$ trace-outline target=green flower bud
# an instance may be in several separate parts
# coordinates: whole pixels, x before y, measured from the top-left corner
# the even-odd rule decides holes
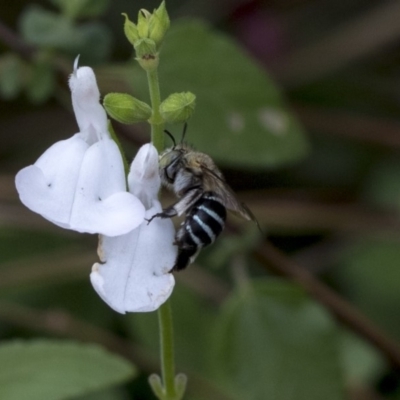
[[[160,112],[165,122],[175,123],[179,123],[187,121],[191,116],[194,112],[196,96],[190,92],[185,92],[181,93],[175,93],[171,95],[161,103],[160,108]]]
[[[138,14],[138,18],[137,27],[140,39],[141,38],[148,38],[149,36],[149,23],[151,16],[151,15],[147,10],[143,9],[141,9]]]
[[[158,48],[161,44],[166,32],[169,28],[170,24],[170,20],[165,6],[165,1],[163,1],[159,7],[159,8],[155,10],[150,19],[149,24],[149,38],[153,40],[156,44]]]
[[[137,26],[131,21],[130,21],[128,16],[125,12],[121,14],[125,17],[124,30],[125,35],[130,43],[134,45],[137,40],[139,40],[139,34]]]
[[[156,49],[156,45],[153,40],[144,38],[137,41],[134,46],[136,53],[136,59],[144,70],[151,70],[157,68],[159,60],[158,53]]]
[[[129,124],[146,121],[151,117],[152,111],[149,105],[127,94],[121,93],[110,93],[105,96],[103,103],[104,107],[109,115],[114,119],[120,122],[125,124]]]

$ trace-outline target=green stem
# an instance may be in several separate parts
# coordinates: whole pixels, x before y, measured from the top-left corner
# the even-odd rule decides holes
[[[162,382],[163,388],[163,396],[161,400],[176,400],[177,396],[175,384],[174,342],[173,341],[173,325],[171,307],[168,299],[158,310],[158,315],[160,335],[161,361]],[[164,150],[164,123],[159,110],[161,99],[157,68],[147,71],[147,75],[149,87],[152,110],[152,115],[149,121],[151,126],[151,139],[153,144],[159,153]]]
[[[171,307],[168,299],[158,310],[158,314],[160,333],[161,359],[161,364],[162,378],[165,394],[164,400],[172,400],[176,399],[175,380],[174,348],[173,337],[173,328]]]
[[[163,151],[164,147],[164,132],[163,134],[164,124],[159,109],[161,103],[161,99],[158,76],[158,72],[157,68],[147,71],[147,75],[149,87],[151,103],[153,112],[149,122],[150,122],[151,126],[151,139],[153,144],[156,148],[158,152]]]

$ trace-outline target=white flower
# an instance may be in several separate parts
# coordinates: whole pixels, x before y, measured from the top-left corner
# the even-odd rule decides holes
[[[131,312],[144,312],[153,311],[166,301],[172,292],[175,283],[173,275],[169,273],[175,262],[177,250],[173,244],[175,232],[171,219],[154,218],[149,225],[146,220],[137,228],[130,233],[117,237],[100,236],[98,253],[102,263],[95,263],[90,276],[92,284],[99,295],[111,308],[120,313]],[[153,145],[148,144],[141,147],[132,164],[128,179],[130,192],[137,196],[142,202],[146,209],[146,219],[150,219],[155,213],[161,212],[162,208],[156,196],[160,187],[160,179],[158,171],[158,154]]]
[[[76,61],[74,71],[69,80],[74,111],[80,131],[69,139],[60,141],[51,146],[34,164],[23,169],[16,175],[16,186],[22,203],[28,208],[61,227],[87,233],[99,233],[111,236],[125,234],[143,222],[145,211],[143,204],[133,195],[127,191],[122,157],[116,144],[111,138],[107,128],[107,116],[99,101],[100,95],[93,70],[88,67],[76,67]]]

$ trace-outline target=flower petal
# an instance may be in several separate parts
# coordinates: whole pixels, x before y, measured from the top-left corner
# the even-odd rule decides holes
[[[61,227],[87,233],[99,233],[111,236],[122,235],[132,230],[143,222],[145,211],[143,204],[134,196],[126,191],[125,176],[121,157],[118,147],[112,139],[104,139],[90,146],[81,138],[80,134],[76,134],[70,139],[58,142],[49,148],[37,161],[34,165],[22,169],[16,176],[16,186],[23,204],[33,211]]]
[[[143,222],[145,211],[144,207],[137,197],[127,192],[123,165],[119,149],[112,139],[103,139],[91,146],[85,153],[77,183],[73,208],[70,222],[71,228],[80,232],[98,233],[110,236],[122,235],[132,230]]]
[[[75,115],[81,133],[86,135],[85,137],[91,145],[93,138],[88,139],[87,135],[91,135],[94,133],[108,137],[107,122],[107,117],[105,111],[99,102],[100,98],[100,93],[97,84],[95,75],[93,71],[90,67],[79,67],[70,77],[69,84],[71,91],[72,102]]]
[[[90,277],[93,286],[102,299],[114,310],[121,313],[130,312],[147,312],[155,310],[166,301],[172,292],[175,282],[173,275],[169,273],[175,262],[177,250],[173,244],[174,236],[174,228],[171,220],[165,220],[156,218],[149,224],[143,222],[140,227],[125,235],[113,238],[107,237],[102,237],[99,244],[99,255],[104,264],[94,263]],[[146,212],[146,218],[150,218],[154,214],[162,210],[160,203],[155,199],[152,208]]]
[[[75,190],[81,163],[88,146],[86,142],[78,134],[69,139],[57,142],[52,146],[39,158],[35,164],[27,167],[17,173],[15,183],[22,203],[27,207],[33,211],[40,214],[45,218],[57,224],[69,224]]]
[[[142,146],[136,155],[131,165],[130,171],[128,176],[128,180],[130,192],[140,199],[147,209],[152,207],[153,199],[156,199],[161,186],[161,182],[159,172],[158,153],[155,147],[150,143]]]

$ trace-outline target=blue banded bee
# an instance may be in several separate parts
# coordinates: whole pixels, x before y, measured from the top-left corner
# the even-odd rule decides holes
[[[186,214],[184,219],[176,234],[174,243],[178,248],[178,254],[174,265],[170,272],[182,270],[194,261],[202,248],[212,244],[222,231],[224,227],[227,213],[226,209],[249,220],[257,221],[250,210],[238,201],[232,190],[225,181],[224,177],[211,158],[206,154],[195,151],[183,141],[186,129],[185,125],[181,143],[177,145],[173,137],[169,132],[165,131],[175,144],[160,154],[159,161],[160,175],[163,186],[173,191],[179,199],[176,203],[166,208],[160,213],[154,215],[148,222],[157,217],[170,218]]]

